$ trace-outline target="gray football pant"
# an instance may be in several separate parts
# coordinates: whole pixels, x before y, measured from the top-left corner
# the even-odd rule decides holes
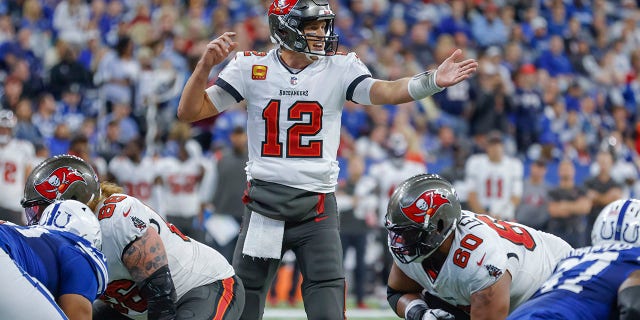
[[[343,254],[339,234],[339,218],[335,210],[325,210],[324,219],[311,219],[304,222],[286,222],[281,256],[286,251],[290,249],[294,252],[302,275],[302,293],[307,319],[314,320],[341,320],[345,318],[345,282],[343,266]],[[250,213],[246,212],[244,217],[241,231],[234,254],[233,265],[237,275],[241,278],[245,288],[245,307],[240,319],[247,320],[253,320],[262,319],[266,299],[269,289],[280,263],[280,259],[267,259],[255,258],[241,254],[249,223]]]

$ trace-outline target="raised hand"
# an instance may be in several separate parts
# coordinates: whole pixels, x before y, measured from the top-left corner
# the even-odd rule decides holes
[[[462,57],[462,51],[458,49],[438,66],[435,82],[437,86],[443,88],[452,86],[470,77],[477,70],[478,64],[474,59],[469,59],[459,62],[458,62]]]
[[[238,43],[233,41],[233,37],[237,34],[234,32],[225,32],[225,33],[208,43],[205,51],[202,55],[201,60],[205,65],[210,68],[222,62],[233,51],[238,47]]]

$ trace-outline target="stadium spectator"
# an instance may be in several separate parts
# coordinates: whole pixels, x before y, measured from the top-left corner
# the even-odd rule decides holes
[[[550,187],[545,180],[547,170],[547,166],[545,160],[535,160],[529,166],[529,178],[524,181],[523,188],[522,200],[516,208],[515,217],[515,221],[541,231],[546,231],[549,218],[548,204],[549,198],[548,194]]]
[[[213,234],[213,247],[217,250],[231,262],[233,257],[233,253],[238,237],[239,229],[245,209],[242,200],[246,186],[247,178],[245,168],[248,157],[247,135],[244,126],[236,126],[230,136],[231,144],[225,148],[219,151],[219,157],[215,168],[217,175],[215,190],[212,202],[214,219],[227,220],[227,223],[218,225],[218,227],[225,227],[233,230],[225,230],[224,234],[231,234],[227,237],[220,237],[216,234]]]
[[[560,237],[568,242],[574,248],[585,246],[587,242],[587,216],[591,209],[592,203],[585,189],[581,186],[576,185],[575,180],[575,167],[572,161],[565,159],[560,162],[558,166],[558,171],[559,181],[558,186],[549,190],[549,206],[548,204],[550,218],[548,227],[548,231]]]
[[[587,191],[587,195],[590,199],[592,203],[591,210],[587,217],[587,230],[591,230],[598,215],[606,205],[618,199],[622,198],[622,186],[611,177],[611,170],[614,163],[610,150],[599,151],[596,157],[596,162],[598,169],[597,175],[592,176],[583,183]]]

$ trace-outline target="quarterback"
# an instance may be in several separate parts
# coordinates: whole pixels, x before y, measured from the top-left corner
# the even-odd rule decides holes
[[[555,265],[571,248],[566,242],[555,236],[515,223],[498,220],[488,216],[462,210],[453,186],[438,175],[423,174],[411,178],[400,184],[390,199],[385,223],[389,234],[389,247],[394,259],[388,282],[388,300],[393,309],[400,316],[410,320],[439,319],[453,319],[451,313],[461,310],[473,319],[505,319],[509,312],[527,300],[551,274]],[[426,298],[419,296],[424,289]],[[435,308],[436,302],[442,307]]]
[[[303,276],[302,293],[308,319],[344,319],[345,288],[335,195],[339,167],[336,158],[339,142],[342,108],[347,99],[365,105],[398,104],[422,99],[468,78],[475,72],[478,63],[471,59],[462,61],[462,52],[458,49],[436,69],[391,82],[373,79],[368,69],[355,54],[337,52],[338,38],[334,31],[335,15],[327,0],[276,0],[270,5],[268,17],[271,37],[277,47],[267,52],[239,51],[218,76],[215,85],[206,88],[211,69],[225,60],[239,46],[233,39],[236,33],[226,32],[208,44],[186,85],[179,104],[178,119],[191,122],[213,116],[244,100],[247,106],[249,159],[246,168],[249,184],[245,201],[247,208],[233,261],[234,266],[245,286],[247,296],[243,319],[260,319],[263,312],[267,292],[283,253],[290,248],[295,252]]]
[[[40,206],[56,199],[76,199],[87,204],[97,216],[102,234],[102,250],[107,259],[109,280],[105,293],[94,304],[94,319],[238,319],[244,303],[244,291],[241,281],[234,275],[234,271],[225,258],[213,249],[185,236],[173,225],[164,221],[161,216],[137,199],[122,193],[122,188],[109,183],[100,184],[91,166],[78,157],[64,155],[49,158],[36,167],[28,178],[22,203],[31,219],[46,225],[49,220],[40,215]],[[70,213],[65,219],[72,220],[78,216]]]

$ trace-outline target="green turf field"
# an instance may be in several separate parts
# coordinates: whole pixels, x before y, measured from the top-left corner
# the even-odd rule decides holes
[[[399,319],[386,304],[382,306],[373,299],[365,301],[369,308],[370,309],[357,309],[352,299],[348,299],[347,304],[347,319],[352,320],[378,319],[381,320],[395,320]],[[267,306],[264,315],[264,319],[279,320],[306,320],[306,315],[304,311],[302,303],[298,303],[293,307],[284,302],[282,302],[275,306]]]
[[[347,319],[352,320],[374,319],[385,320],[400,319],[392,313],[389,309],[384,310],[378,309],[354,309],[352,310],[347,310]],[[293,320],[306,320],[306,316],[303,309],[291,308],[267,308],[265,310],[264,319]]]

